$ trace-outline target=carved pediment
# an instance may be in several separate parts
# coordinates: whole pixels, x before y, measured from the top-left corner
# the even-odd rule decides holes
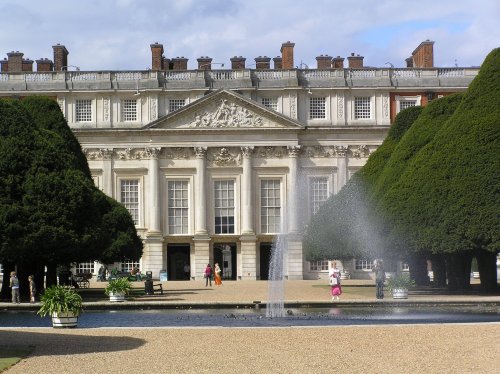
[[[250,99],[229,91],[222,90],[210,94],[154,122],[146,127],[170,129],[204,129],[259,128],[301,128],[302,126],[294,120],[287,117],[270,109],[263,107]]]

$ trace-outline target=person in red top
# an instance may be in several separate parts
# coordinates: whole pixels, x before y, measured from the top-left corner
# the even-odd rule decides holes
[[[329,272],[329,282],[331,286],[331,289],[332,301],[341,299],[340,298],[341,293],[342,295],[341,283],[340,274],[341,274],[340,270],[336,266],[336,262],[332,262],[332,267]]]
[[[210,265],[211,264],[207,264],[206,269],[205,267],[204,275],[206,286],[206,287],[210,284],[211,287],[212,285],[211,281],[212,275],[212,269]]]

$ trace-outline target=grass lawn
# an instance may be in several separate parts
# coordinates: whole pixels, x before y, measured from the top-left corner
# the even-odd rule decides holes
[[[2,372],[8,368],[12,366],[22,359],[26,357],[33,352],[34,348],[33,346],[12,347],[8,347],[0,346],[0,372]]]

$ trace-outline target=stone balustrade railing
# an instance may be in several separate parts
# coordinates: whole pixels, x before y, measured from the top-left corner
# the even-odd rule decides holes
[[[345,81],[347,85],[358,86],[371,86],[370,82],[380,82],[386,80],[386,86],[402,86],[406,83],[410,86],[430,86],[441,85],[446,86],[448,81],[455,84],[462,79],[465,87],[477,74],[480,68],[454,68],[371,68],[349,69],[329,69],[255,70],[251,69],[233,70],[199,70],[165,71],[159,72],[150,70],[142,71],[85,71],[39,72],[0,73],[0,91],[35,90],[39,84],[41,90],[50,90],[51,84],[60,89],[63,84],[69,87],[76,84],[91,83],[105,83],[112,88],[128,90],[139,87],[144,89],[153,88],[179,89],[183,83],[196,82],[207,87],[214,87],[214,82],[247,81],[252,85],[257,86],[265,82],[268,88],[276,85],[282,88],[285,81],[287,86],[298,86],[315,87],[315,82],[324,87],[331,83],[333,87],[337,85],[339,81]],[[82,90],[87,86],[82,85]],[[94,89],[90,85],[89,90]]]

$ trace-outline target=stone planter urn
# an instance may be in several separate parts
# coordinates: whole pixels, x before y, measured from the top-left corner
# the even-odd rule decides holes
[[[121,302],[125,301],[125,292],[110,292],[109,294],[109,298],[110,302]]]
[[[73,328],[77,326],[78,318],[79,317],[72,312],[62,312],[60,313],[53,313],[52,316],[52,323],[54,328]]]
[[[392,290],[392,293],[393,299],[407,299],[408,297],[408,289],[400,288]]]

